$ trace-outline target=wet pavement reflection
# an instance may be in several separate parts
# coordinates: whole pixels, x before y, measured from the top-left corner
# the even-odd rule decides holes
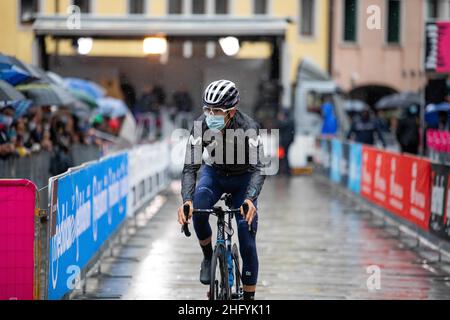
[[[312,176],[304,176],[288,179],[275,177],[267,179],[259,203],[259,222],[257,242],[260,265],[257,299],[450,299],[450,279],[443,269],[422,263],[418,252],[403,247],[399,240],[377,226],[369,213],[362,210],[358,203],[342,194],[325,182]],[[206,299],[207,287],[200,284],[198,278],[202,254],[195,237],[187,238],[181,233],[176,218],[176,210],[180,204],[179,183],[175,183],[163,196],[165,201],[161,208],[146,225],[144,220],[138,221],[141,225],[125,245],[114,250],[114,258],[106,258],[102,264],[102,275],[88,278],[87,295],[75,294],[74,298],[125,299]],[[380,272],[379,283],[369,271],[374,269]],[[210,220],[213,226],[215,222],[213,216]]]

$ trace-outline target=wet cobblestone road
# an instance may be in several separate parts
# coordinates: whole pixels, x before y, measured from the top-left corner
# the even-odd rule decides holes
[[[313,177],[298,177],[288,180],[276,177],[267,179],[259,203],[260,216],[257,242],[260,265],[257,299],[450,299],[450,282],[446,272],[436,267],[421,263],[421,258],[417,252],[404,248],[398,240],[376,226],[370,214],[361,210],[356,202],[338,192],[326,182]],[[73,298],[134,299],[206,299],[207,287],[200,284],[198,280],[201,252],[195,237],[187,238],[181,233],[176,218],[176,210],[180,204],[179,183],[173,183],[172,188],[159,198],[160,210],[145,224],[141,217],[141,226],[124,246],[114,251],[115,259],[107,257],[102,264],[102,271],[106,275],[88,278],[87,295],[75,294]],[[379,266],[381,274],[379,290],[369,290],[367,286],[368,275],[367,268],[372,265]],[[210,220],[213,226],[216,220],[213,216]]]

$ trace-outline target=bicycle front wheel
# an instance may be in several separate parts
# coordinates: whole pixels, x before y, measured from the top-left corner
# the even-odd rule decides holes
[[[209,300],[231,300],[231,294],[228,279],[228,266],[226,262],[226,250],[225,246],[221,245],[217,245],[214,252],[211,264],[211,276],[210,289]]]
[[[240,265],[239,252],[238,248],[236,244],[233,244],[232,251],[232,258],[234,263],[235,279],[235,287],[234,292],[236,299],[241,300],[242,296],[242,287]]]

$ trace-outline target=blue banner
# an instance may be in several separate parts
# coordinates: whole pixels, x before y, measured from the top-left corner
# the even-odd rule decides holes
[[[67,293],[74,289],[79,287],[80,272],[105,242],[118,228],[126,216],[128,185],[128,155],[126,153],[110,157],[94,163],[86,165],[75,171],[50,180],[50,198],[51,204],[50,225],[49,264],[48,289],[48,299],[60,299]]]
[[[359,194],[361,189],[361,185],[362,155],[362,145],[354,143],[355,144],[350,144],[350,158],[348,184],[348,189],[355,193]]]
[[[341,181],[341,160],[343,156],[343,152],[342,143],[341,141],[337,139],[333,139],[332,142],[331,160],[331,164],[330,177],[332,181],[336,183],[340,183]]]

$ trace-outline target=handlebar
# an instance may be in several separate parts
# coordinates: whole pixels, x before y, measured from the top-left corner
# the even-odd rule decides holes
[[[192,214],[214,214],[217,210],[213,209],[194,209]],[[182,227],[181,233],[185,233],[186,237],[190,237],[191,233],[188,226],[188,223],[185,223]],[[189,216],[190,207],[187,203],[183,207],[183,211],[187,221]],[[240,209],[234,209],[226,210],[220,209],[225,213],[236,214],[240,214]],[[249,204],[245,203],[242,205],[244,212],[245,216],[246,215],[249,209],[248,205]],[[251,223],[249,226],[249,230],[251,233],[252,229]]]

